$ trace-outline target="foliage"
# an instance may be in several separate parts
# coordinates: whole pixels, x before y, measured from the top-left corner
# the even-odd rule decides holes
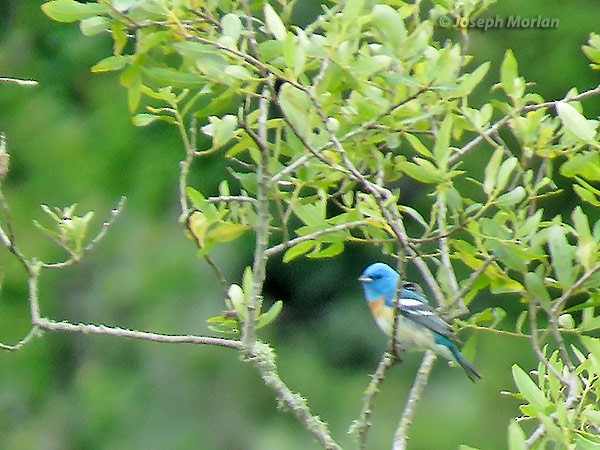
[[[43,4],[43,11],[55,21],[79,22],[83,35],[111,33],[114,53],[91,67],[94,72],[121,71],[120,82],[126,88],[134,124],[143,127],[161,120],[178,128],[184,150],[179,183],[181,218],[200,255],[215,271],[227,297],[224,314],[208,319],[215,330],[241,334],[241,339],[199,337],[186,342],[234,347],[258,370],[263,380],[325,448],[339,448],[324,422],[310,412],[305,399],[289,390],[277,373],[273,349],[256,339],[256,330],[275,319],[282,305],[279,301],[266,311],[261,302],[267,260],[280,254],[285,262],[298,258],[334,258],[351,242],[375,245],[395,259],[402,273],[409,262],[417,268],[440,311],[450,318],[468,315],[458,323],[465,328],[527,338],[540,363],[533,377],[516,365],[512,371],[523,415],[508,426],[509,448],[542,448],[549,443],[572,448],[598,445],[598,340],[589,334],[600,327],[596,309],[600,296],[600,222],[591,223],[587,211],[600,205],[598,122],[585,117],[581,102],[600,93],[600,87],[580,94],[574,88],[557,101],[545,101],[520,74],[517,59],[507,50],[492,90],[497,98],[475,106],[470,97],[491,69],[488,62],[473,68],[461,42],[441,43],[435,26],[441,17],[477,18],[490,2],[439,2],[429,11],[420,11],[420,3],[340,1],[303,28],[293,24],[294,1],[263,5],[245,2],[154,0],[143,2],[78,3],[72,0],[55,0]],[[255,257],[240,286],[228,283],[210,256],[221,243],[237,241],[249,233],[255,235]],[[75,217],[71,208],[57,215],[47,208],[58,229],[48,232],[68,254],[67,265],[78,260],[86,248],[84,236],[91,215]],[[188,185],[190,166],[208,156],[221,158],[232,178],[221,183],[217,197]],[[32,308],[33,336],[38,329],[101,333],[171,342],[179,337],[57,322],[37,316]],[[386,352],[367,392],[359,420],[353,424],[360,448],[365,448],[372,402],[392,360]],[[469,306],[484,289],[496,294],[509,294],[510,302],[526,307],[514,323],[505,316],[503,302],[468,317]],[[572,181],[578,204],[567,207],[563,215],[548,216],[543,204],[563,200],[567,194],[556,187],[558,174]],[[9,232],[1,231],[2,242],[22,261],[34,283],[46,265],[19,253]],[[429,199],[426,207],[417,209],[402,198],[407,181],[416,182]],[[404,448],[415,402],[407,403],[393,448]],[[432,361],[426,358],[415,382],[415,401],[426,382]],[[583,50],[596,68],[598,61],[598,36],[592,34]],[[487,159],[483,174],[468,171],[470,159]],[[199,149],[198,132],[210,138],[211,146]],[[37,306],[37,291],[32,289],[30,302]]]

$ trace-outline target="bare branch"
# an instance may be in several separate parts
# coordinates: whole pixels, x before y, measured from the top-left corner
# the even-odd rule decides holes
[[[57,322],[46,318],[40,318],[35,321],[36,326],[45,330],[61,332],[71,332],[83,334],[93,334],[124,338],[144,340],[162,343],[178,344],[182,344],[186,343],[190,344],[211,345],[231,348],[241,350],[243,346],[241,342],[234,340],[204,336],[188,335],[171,335],[113,327],[104,325],[100,325],[77,323],[72,323],[64,321]]]
[[[0,77],[0,82],[4,82],[17,84],[21,86],[27,86],[29,87],[38,85],[38,82],[34,80],[19,79],[15,78],[7,77]]]
[[[410,427],[416,410],[416,406],[427,384],[429,376],[436,358],[436,356],[432,351],[428,350],[424,356],[409,395],[405,408],[394,437],[392,450],[402,450],[406,449],[407,442],[409,438],[408,433]]]
[[[251,363],[258,371],[264,383],[273,390],[275,391],[277,397],[300,421],[325,449],[332,450],[341,450],[341,447],[334,441],[326,424],[316,416],[312,414],[305,398],[294,392],[282,381],[278,374],[275,359],[275,355],[272,348],[263,342],[258,341],[254,344],[252,352],[246,352],[246,361]]]
[[[386,351],[380,360],[376,371],[372,376],[369,384],[365,390],[363,397],[363,402],[360,414],[358,419],[352,423],[348,433],[357,437],[359,448],[362,450],[366,448],[368,432],[371,426],[370,418],[372,414],[372,408],[375,400],[380,390],[380,386],[387,374],[390,368],[394,365],[397,360],[397,356],[391,351]]]
[[[0,349],[10,351],[17,351],[32,341],[32,340],[40,335],[40,329],[36,326],[32,326],[30,330],[24,338],[17,343],[13,345],[3,344],[5,343],[0,343]]]

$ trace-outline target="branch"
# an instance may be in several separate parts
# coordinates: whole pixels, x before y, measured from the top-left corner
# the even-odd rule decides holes
[[[502,127],[508,123],[514,116],[524,112],[528,112],[550,107],[555,107],[558,102],[567,102],[580,101],[593,96],[600,95],[600,85],[595,88],[575,96],[564,99],[546,102],[538,104],[524,106],[503,117],[478,136],[473,139],[464,146],[457,152],[449,157],[448,162],[450,164],[454,163],[467,153],[472,150],[489,136],[496,133]]]
[[[40,329],[36,326],[32,326],[30,330],[26,336],[17,343],[13,345],[3,344],[5,343],[0,343],[0,349],[10,351],[17,351],[32,341],[36,337],[40,336]]]
[[[293,392],[281,379],[278,374],[275,359],[275,355],[272,348],[263,342],[256,341],[253,346],[252,353],[246,352],[245,360],[250,363],[256,368],[265,384],[275,391],[277,397],[298,419],[323,447],[329,450],[341,450],[341,447],[334,441],[326,424],[317,417],[312,414],[306,400],[297,393]]]
[[[151,341],[160,343],[181,344],[186,343],[190,344],[211,345],[231,348],[240,350],[244,347],[240,341],[206,336],[186,335],[172,335],[128,329],[103,325],[99,325],[79,323],[73,323],[65,321],[56,321],[45,318],[39,318],[34,322],[38,328],[50,331],[65,332],[73,332],[83,334],[92,334]]]
[[[380,386],[387,374],[390,368],[394,365],[397,360],[397,356],[391,351],[386,351],[381,358],[375,373],[372,375],[371,380],[364,393],[362,408],[358,419],[352,423],[348,433],[355,436],[358,441],[359,449],[366,450],[367,436],[371,426],[370,418],[372,413],[372,408],[376,397],[380,391]]]
[[[427,384],[429,376],[436,358],[436,356],[432,351],[428,350],[424,356],[409,395],[403,414],[394,436],[392,450],[402,450],[406,449],[408,438],[408,432],[411,425],[416,410],[416,406]]]
[[[241,196],[237,196],[229,195],[231,196],[226,196],[208,197],[206,200],[210,203],[216,203],[225,202],[230,203],[234,202],[245,203],[250,203],[254,205],[258,202],[253,197]]]
[[[164,343],[183,343],[213,345],[238,349],[242,349],[242,343],[239,341],[212,337],[188,335],[169,335],[121,328],[103,325],[86,324],[80,323],[75,324],[67,321],[56,321],[46,318],[41,315],[39,300],[39,279],[40,273],[44,266],[40,261],[34,260],[30,264],[30,274],[28,280],[30,313],[32,322],[35,328],[52,331],[65,332],[72,332],[84,334],[95,334],[126,338],[145,340]]]
[[[450,299],[440,310],[441,315],[448,319],[453,319],[462,314],[462,310],[455,313],[450,313],[459,302],[462,302],[462,297],[470,290],[477,280],[485,271],[489,265],[493,263],[496,258],[492,255],[489,255],[482,263],[480,267],[478,267],[476,271],[472,272],[467,280],[463,285],[463,286],[456,291],[454,298]]]
[[[441,265],[446,274],[451,292],[455,292],[458,293],[459,288],[456,276],[450,260],[450,250],[446,236],[448,231],[447,228],[447,212],[446,193],[444,185],[439,187],[437,198],[437,220],[439,232],[441,236],[438,243],[441,254]],[[461,311],[466,311],[466,306],[465,306],[461,296],[457,296],[452,303],[452,307],[457,307]]]
[[[66,260],[55,263],[41,263],[42,268],[47,269],[58,269],[70,266],[81,261],[81,260],[86,253],[94,249],[94,248],[106,235],[108,231],[114,224],[119,215],[121,214],[125,206],[126,197],[122,195],[116,207],[111,210],[111,214],[109,220],[104,222],[100,231],[96,235],[81,251],[77,252],[71,249],[66,245],[51,235],[42,230],[50,239],[67,253],[68,257]]]
[[[336,232],[359,227],[367,224],[367,220],[359,220],[338,225],[325,229],[317,231],[308,235],[298,237],[284,242],[269,248],[265,252],[267,256],[271,256],[294,246],[300,243],[316,239],[318,237]]]
[[[4,82],[17,84],[21,86],[37,86],[38,82],[34,80],[19,79],[8,77],[0,77],[0,82]]]
[[[270,155],[268,146],[267,133],[267,123],[270,100],[270,91],[265,85],[259,104],[258,134],[251,134],[260,151],[260,160],[257,164],[257,183],[256,206],[257,219],[256,232],[256,239],[252,272],[253,280],[251,293],[247,306],[248,313],[243,325],[242,336],[245,351],[248,356],[253,355],[253,347],[256,341],[255,334],[255,322],[262,303],[262,292],[266,271],[266,265],[268,258],[266,251],[268,247],[271,216],[269,210],[269,199],[270,181],[268,169]],[[246,131],[250,129],[248,125],[244,124]]]

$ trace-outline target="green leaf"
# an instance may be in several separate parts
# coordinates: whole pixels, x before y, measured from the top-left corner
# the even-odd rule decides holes
[[[238,15],[230,13],[223,16],[221,20],[222,29],[223,35],[227,36],[236,41],[238,40],[241,34],[242,26],[241,20]]]
[[[289,262],[313,249],[315,245],[315,241],[304,241],[289,248],[284,254],[283,258],[283,262],[285,263]]]
[[[600,155],[597,149],[593,151],[580,153],[569,158],[560,168],[561,175],[572,178],[576,176],[580,176],[591,181],[600,181]]]
[[[543,393],[524,370],[516,364],[512,366],[512,372],[514,381],[520,392],[524,397],[533,407],[537,412],[544,412],[550,405],[550,403]]]
[[[600,439],[594,436],[589,436],[585,437],[578,434],[575,437],[575,445],[578,450],[597,450],[600,445]],[[597,421],[596,423],[597,427],[598,425]],[[586,413],[584,410],[584,415]]]
[[[91,71],[95,73],[112,71],[119,70],[126,66],[131,60],[132,56],[130,55],[118,55],[116,56],[110,56],[101,60],[93,66],[92,65]]]
[[[418,211],[411,207],[404,205],[398,205],[398,210],[408,215],[412,218],[423,227],[423,228],[428,229],[429,225],[428,224],[423,217]]]
[[[319,251],[308,254],[307,257],[316,259],[321,258],[330,258],[338,255],[342,253],[344,249],[344,245],[343,241],[339,241],[333,243],[324,249]]]
[[[305,51],[299,43],[296,37],[290,33],[287,36],[284,42],[283,50],[283,54],[286,66],[291,69],[296,77],[304,70],[306,59]]]
[[[589,121],[572,106],[569,103],[561,102],[556,103],[556,109],[559,117],[564,127],[576,137],[583,141],[588,142],[594,141],[596,134],[596,130],[598,123],[597,121]]]
[[[147,113],[142,113],[136,115],[132,117],[132,122],[135,126],[142,127],[146,126],[156,121],[161,119],[161,116],[156,115]]]
[[[562,288],[566,290],[575,282],[575,270],[572,264],[573,253],[573,249],[569,244],[566,237],[564,228],[559,225],[553,225],[548,230],[548,243],[554,272]]]
[[[506,94],[511,98],[520,97],[523,95],[525,86],[523,79],[518,76],[518,64],[513,53],[510,49],[506,51],[505,56],[501,65],[501,70],[500,77],[501,85]]]
[[[80,22],[80,28],[83,35],[88,36],[93,36],[106,31],[109,30],[110,22],[106,17],[98,16],[88,18],[84,19]]]
[[[441,170],[446,171],[447,167],[447,163],[450,153],[450,137],[452,126],[452,117],[449,113],[444,119],[438,131],[438,132],[433,151],[434,157],[435,155],[437,165]]]
[[[488,163],[485,168],[483,188],[485,193],[489,195],[495,190],[497,181],[498,174],[500,166],[504,152],[502,148],[497,148],[494,152]]]
[[[504,194],[498,197],[496,201],[496,204],[502,207],[511,207],[520,202],[525,198],[526,193],[525,189],[521,186],[517,186],[516,188],[511,191]]]
[[[307,120],[307,114],[314,109],[310,98],[306,93],[295,88],[290,83],[285,83],[281,88],[279,96],[279,102],[286,116],[299,134],[305,138],[309,136],[311,128],[310,120]]]
[[[588,186],[576,184],[572,186],[576,193],[582,200],[595,206],[600,207],[600,201],[597,194],[593,190],[589,188],[589,184]]]
[[[515,421],[511,421],[509,425],[508,432],[508,436],[509,450],[527,450],[526,440],[526,436],[519,424]]]
[[[391,46],[397,48],[403,44],[407,37],[407,32],[404,21],[397,10],[388,5],[378,4],[373,7],[373,24],[383,36],[382,41]]]
[[[403,133],[403,135],[408,141],[412,148],[420,154],[425,157],[433,159],[433,155],[429,149],[418,139],[415,135],[407,133]]]
[[[397,169],[407,174],[408,176],[424,183],[438,183],[444,180],[438,168],[428,161],[420,158],[414,158],[415,163],[403,160],[399,161],[396,165]]]
[[[231,140],[238,125],[237,117],[233,115],[226,115],[221,118],[210,116],[209,118],[210,123],[202,128],[203,133],[211,137],[212,137],[212,148],[216,149],[220,148]]]
[[[165,86],[201,87],[206,81],[200,74],[185,72],[171,68],[159,67],[151,67],[153,68],[144,69],[145,74],[154,81]]]
[[[109,6],[96,3],[82,3],[72,0],[55,0],[46,3],[41,6],[42,11],[49,17],[55,21],[69,23],[104,14],[108,13],[110,10]]]
[[[221,243],[229,242],[235,240],[240,237],[243,233],[250,228],[241,224],[229,222],[221,221],[212,224],[206,235],[206,239]]]
[[[489,61],[480,65],[476,70],[469,74],[465,75],[463,80],[457,89],[453,92],[453,96],[460,97],[469,95],[482,80],[491,66]]]
[[[325,219],[325,211],[319,205],[308,203],[310,204],[300,205],[301,204],[296,205],[292,208],[297,217],[298,217],[307,225],[312,227],[321,228],[327,228],[327,223]]]
[[[344,3],[343,16],[344,22],[346,23],[355,21],[361,14],[365,4],[365,0],[354,0]]]
[[[594,33],[590,33],[588,40],[589,45],[581,47],[585,55],[594,63],[600,64],[600,35]],[[592,67],[597,67],[597,64],[591,64]]]
[[[583,212],[580,206],[577,206],[572,214],[572,218],[578,237],[578,243],[576,253],[577,258],[586,270],[590,270],[597,260],[599,244],[592,235],[587,217]]]
[[[495,240],[489,240],[486,244],[497,258],[507,266],[512,269],[521,272],[525,271],[527,264],[529,263],[530,257],[521,246],[514,243],[506,242],[502,242]]]
[[[600,369],[600,340],[597,338],[586,336],[581,336],[581,340],[589,352],[589,356],[588,357],[592,359],[595,367]]]
[[[518,162],[517,157],[509,157],[501,164],[499,169],[495,189],[501,191],[505,188],[509,181],[511,175],[513,175],[515,167],[517,166]]]
[[[551,298],[544,284],[543,275],[536,272],[530,272],[525,275],[524,279],[527,290],[538,301],[539,301],[544,309],[549,310],[551,306]]]
[[[135,111],[139,105],[141,98],[141,91],[143,86],[142,82],[141,67],[137,64],[134,63],[125,69],[121,74],[119,79],[121,84],[128,89],[128,105],[131,112]]]
[[[190,187],[186,187],[186,192],[190,200],[195,208],[206,216],[206,218],[210,223],[215,222],[221,219],[220,214],[216,206],[207,201],[203,194],[196,190]]]
[[[255,328],[258,329],[268,325],[274,321],[282,310],[283,302],[281,301],[276,301],[269,309],[269,310],[264,313],[260,315],[256,323]]]
[[[216,332],[220,333],[229,334],[238,334],[239,332],[238,325],[239,327],[239,321],[227,318],[222,315],[218,316],[213,316],[206,320],[209,329]]]
[[[264,12],[265,20],[267,28],[273,35],[276,39],[281,41],[285,40],[287,33],[286,28],[283,22],[277,13],[269,3],[265,3],[264,8]]]

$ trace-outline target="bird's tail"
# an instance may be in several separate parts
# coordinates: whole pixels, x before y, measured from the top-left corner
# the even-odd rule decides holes
[[[454,345],[450,349],[456,361],[464,370],[467,376],[471,381],[475,381],[483,378],[482,376],[473,365],[462,356],[459,351]]]

